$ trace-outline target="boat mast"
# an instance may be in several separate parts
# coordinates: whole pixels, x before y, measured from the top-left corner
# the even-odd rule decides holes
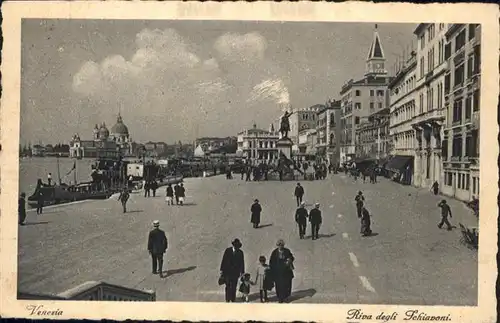
[[[75,163],[74,166],[75,164],[74,173],[74,185],[77,185],[77,170],[76,166],[77,166],[76,160],[73,162]]]

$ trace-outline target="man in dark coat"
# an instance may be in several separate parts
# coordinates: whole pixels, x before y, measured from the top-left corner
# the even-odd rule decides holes
[[[184,189],[183,183],[181,183],[178,189],[178,196],[179,204],[182,206],[184,204],[185,196],[185,187]]]
[[[312,240],[315,240],[319,238],[319,230],[322,223],[322,217],[320,209],[319,211],[320,204],[316,202],[315,207],[315,208],[311,210],[309,216],[309,220],[311,223],[311,232]]]
[[[37,198],[37,208],[36,210],[37,214],[42,214],[43,212],[44,200],[44,196],[41,189],[37,189],[35,193],[35,194]]]
[[[262,209],[261,205],[259,204],[259,200],[255,198],[254,202],[251,207],[251,223],[253,224],[253,228],[258,228],[260,221]]]
[[[452,226],[449,221],[448,218],[448,214],[452,219],[452,214],[450,206],[447,204],[446,200],[442,200],[438,205],[441,209],[441,214],[442,218],[440,223],[438,225],[439,228],[441,229],[444,223],[445,224],[447,225],[447,230],[450,231],[452,230]]]
[[[177,184],[175,184],[174,187],[174,191],[176,203],[178,206],[179,202],[179,190],[180,186]]]
[[[26,214],[26,202],[25,200],[26,194],[23,192],[18,200],[18,209],[19,223],[20,225],[24,225],[25,224]]]
[[[144,197],[150,197],[151,183],[148,181],[146,181],[144,185]]]
[[[158,183],[156,181],[152,181],[151,184],[151,188],[153,195],[154,198],[156,195],[156,191],[158,188]]]
[[[358,218],[361,218],[362,216],[362,209],[364,205],[364,201],[365,199],[361,191],[359,191],[357,196],[355,198],[357,212]]]
[[[296,198],[297,203],[297,207],[299,207],[302,201],[304,193],[304,189],[301,185],[300,183],[297,183],[294,194]]]
[[[225,298],[226,302],[235,302],[236,298],[236,292],[238,280],[245,272],[244,255],[243,251],[241,249],[242,245],[239,239],[234,239],[232,243],[232,247],[227,248],[224,252],[220,267],[220,273],[221,277],[223,277],[225,285]]]
[[[285,245],[284,241],[281,239],[276,243],[277,247],[272,253],[270,257],[270,272],[275,282],[275,288],[279,303],[284,303],[291,294],[292,286],[292,281],[294,277],[293,271],[294,269],[293,263],[294,257],[290,250],[284,247]]]
[[[124,188],[122,192],[120,194],[118,198],[118,199],[121,203],[123,208],[123,213],[126,213],[126,205],[128,200],[130,196],[130,194],[128,190],[128,188]]]
[[[295,221],[297,222],[299,230],[299,237],[300,239],[304,239],[304,238],[306,231],[308,212],[305,208],[305,202],[301,202],[301,203],[300,207],[296,210],[295,217]]]
[[[173,205],[173,201],[174,191],[171,184],[168,184],[168,185],[166,189],[166,197],[167,205]]]
[[[148,250],[151,255],[152,259],[152,274],[158,274],[163,278],[163,255],[166,251],[168,247],[168,241],[166,237],[165,232],[159,228],[159,221],[155,220],[153,223],[154,229],[150,231],[148,241]]]

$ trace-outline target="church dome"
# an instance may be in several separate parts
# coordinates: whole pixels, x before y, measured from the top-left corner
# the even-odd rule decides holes
[[[105,124],[106,123],[103,123],[100,128],[99,131],[99,138],[104,139],[108,137],[109,136],[109,132]]]
[[[117,122],[111,129],[111,134],[114,136],[128,136],[129,134],[127,126],[124,124],[122,119],[121,115],[118,115]]]

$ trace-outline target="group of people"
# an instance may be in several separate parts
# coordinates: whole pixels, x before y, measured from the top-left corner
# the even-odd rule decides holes
[[[259,257],[254,276],[245,271],[245,260],[240,239],[234,239],[231,246],[224,251],[220,267],[219,285],[225,285],[225,298],[226,302],[235,302],[237,290],[241,293],[243,302],[249,302],[249,296],[253,285],[258,287],[261,302],[268,302],[268,291],[275,289],[279,304],[287,301],[291,295],[292,287],[292,281],[294,277],[294,257],[291,251],[285,247],[285,242],[281,239],[277,240],[276,247],[272,252],[269,259],[269,264],[266,263],[266,256]]]
[[[320,204],[315,202],[315,206],[309,213],[305,207],[305,202],[302,201],[296,211],[295,216],[295,220],[298,226],[299,232],[299,238],[304,240],[306,231],[307,223],[307,218],[311,224],[311,234],[312,240],[319,239],[319,233],[320,227],[322,223],[322,214],[319,208]]]
[[[168,184],[166,188],[166,199],[167,205],[174,205],[174,197],[175,199],[175,204],[178,205],[184,205],[185,195],[186,190],[182,182],[179,184],[175,184],[173,189],[171,184]]]

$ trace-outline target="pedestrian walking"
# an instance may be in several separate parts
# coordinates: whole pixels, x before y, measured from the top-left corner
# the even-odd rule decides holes
[[[178,183],[177,182],[174,186],[174,191],[176,203],[177,206],[179,203],[179,189],[180,187]]]
[[[361,227],[361,233],[363,236],[367,236],[371,235],[372,232],[371,227],[371,216],[368,210],[364,207],[362,207]]]
[[[129,190],[126,188],[124,188],[120,194],[118,198],[118,201],[120,201],[122,205],[123,209],[123,213],[126,213],[126,205],[128,200],[130,196]]]
[[[43,213],[44,201],[44,195],[41,189],[42,188],[38,188],[35,193],[37,200],[37,210],[36,208],[37,215],[41,215]]]
[[[304,238],[306,231],[308,212],[305,208],[305,202],[301,202],[301,204],[299,208],[297,208],[295,215],[295,220],[298,225],[299,231],[299,237],[300,239],[304,239]]]
[[[261,217],[262,208],[260,204],[258,199],[255,199],[254,202],[251,207],[251,223],[253,224],[253,228],[258,228],[260,223]]]
[[[362,192],[360,190],[355,198],[357,213],[358,218],[361,218],[362,214],[362,207],[363,209],[365,199]]]
[[[158,183],[156,181],[152,181],[151,184],[151,188],[153,195],[154,198],[156,195],[156,191],[158,188]]]
[[[158,274],[163,278],[163,255],[166,251],[168,247],[168,241],[164,231],[159,228],[160,224],[158,220],[153,221],[153,230],[150,231],[148,239],[148,250],[151,256],[152,260],[152,274]]]
[[[311,210],[309,216],[309,220],[311,224],[311,234],[312,240],[320,239],[319,238],[319,233],[320,227],[322,223],[322,217],[320,209],[319,210],[320,204],[316,202],[315,207],[315,208]]]
[[[174,192],[171,184],[168,184],[166,190],[166,199],[167,205],[173,205],[173,200]]]
[[[268,297],[267,292],[273,290],[273,284],[270,267],[266,263],[266,256],[259,256],[259,264],[256,271],[255,279],[253,283],[259,288],[259,294],[261,302],[268,302]]]
[[[446,200],[442,200],[438,205],[441,209],[441,217],[442,217],[441,221],[438,225],[438,228],[442,229],[443,224],[446,224],[447,226],[447,230],[450,231],[452,230],[452,226],[449,221],[448,218],[448,214],[452,219],[452,214],[450,206],[448,205]]]
[[[25,225],[26,213],[26,199],[25,201],[26,194],[23,192],[18,200],[18,210],[19,224],[21,225]]]
[[[52,174],[49,172],[47,176],[48,186],[51,186],[52,184]]]
[[[241,180],[245,179],[244,178],[245,172],[245,166],[242,166],[240,169]]]
[[[297,205],[297,207],[299,207],[302,201],[304,193],[304,188],[300,185],[302,184],[298,183],[297,184],[295,188],[294,196],[296,197]]]
[[[294,277],[294,272],[293,274],[294,266],[293,264],[294,260],[294,256],[288,248],[285,248],[285,243],[281,238],[277,242],[277,248],[273,250],[271,254],[270,261],[270,271],[272,276],[275,283],[275,288],[279,303],[283,303],[287,301],[291,294],[292,286],[292,281]]]
[[[249,302],[249,297],[251,286],[251,275],[248,273],[246,273],[242,275],[240,279],[240,284],[239,291],[242,295],[242,300],[245,302]]]
[[[220,280],[223,280],[225,287],[225,298],[226,302],[236,302],[236,292],[238,280],[245,272],[244,255],[243,251],[241,250],[242,244],[239,239],[234,239],[232,242],[232,247],[227,248],[224,252],[221,263],[220,270]]]
[[[150,197],[150,195],[151,185],[149,181],[146,181],[144,185],[144,197]]]
[[[438,195],[439,191],[439,184],[436,180],[432,185],[431,187],[431,191],[432,191],[434,195]]]
[[[178,190],[178,195],[179,203],[181,206],[184,205],[185,195],[185,189],[183,183],[181,183]]]

